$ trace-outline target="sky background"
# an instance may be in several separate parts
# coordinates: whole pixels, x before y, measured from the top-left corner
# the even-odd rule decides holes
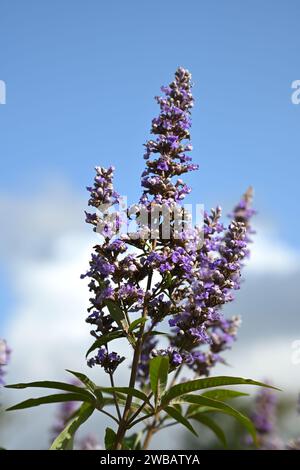
[[[227,309],[232,314],[241,313],[244,321],[239,340],[229,357],[234,368],[228,373],[252,374],[253,379],[269,376],[295,396],[299,387],[299,367],[291,362],[292,342],[300,338],[299,311],[300,252],[299,235],[300,166],[299,151],[300,105],[291,104],[292,82],[300,78],[299,27],[300,4],[296,1],[185,1],[171,0],[145,2],[137,1],[32,1],[0,0],[0,80],[6,81],[7,103],[0,106],[0,336],[7,337],[14,351],[8,379],[18,381],[63,376],[62,367],[84,368],[83,354],[90,340],[84,320],[89,293],[79,276],[87,267],[89,252],[95,240],[83,217],[87,196],[85,188],[92,181],[94,165],[115,165],[115,187],[133,203],[140,195],[139,179],[143,168],[143,143],[148,139],[151,120],[159,112],[153,97],[159,93],[161,84],[169,84],[178,65],[188,68],[193,75],[195,103],[192,132],[193,158],[200,166],[200,170],[187,177],[194,190],[188,202],[204,203],[206,208],[221,204],[226,214],[250,183],[255,189],[255,205],[259,212],[252,259],[245,274],[246,282],[236,304]],[[40,436],[51,413],[35,410],[36,424],[26,436],[13,434],[14,427],[29,418],[29,412],[10,418],[11,425],[2,437],[9,447],[30,447],[34,441],[41,447],[47,445],[46,439]],[[22,398],[11,394],[6,400]]]

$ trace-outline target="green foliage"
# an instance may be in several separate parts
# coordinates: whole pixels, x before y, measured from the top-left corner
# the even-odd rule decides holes
[[[250,419],[232,407],[220,401],[199,395],[183,395],[183,401],[194,404],[201,405],[208,407],[212,411],[218,411],[229,415],[235,418],[245,427],[252,437],[254,442],[256,442],[256,433],[255,428],[253,424]]]
[[[34,398],[28,399],[22,402],[7,409],[6,411],[10,411],[24,409],[38,406],[44,404],[58,403],[62,402],[73,401],[87,401],[92,402],[92,400],[78,394],[74,393],[64,393],[60,394],[55,394],[38,398]]]
[[[147,319],[146,317],[141,317],[135,320],[131,323],[128,331],[131,332],[133,332],[137,327],[146,323]]]
[[[164,411],[176,421],[184,426],[196,436],[198,436],[192,425],[189,422],[176,408],[169,406],[167,406]]]
[[[128,387],[99,387],[100,390],[107,393],[112,394],[116,392],[122,393],[123,394],[132,396],[140,399],[144,401],[149,404],[150,404],[149,400],[146,394],[141,391],[134,388]]]
[[[155,401],[156,405],[161,402],[161,397],[163,394],[167,385],[169,369],[169,358],[164,356],[159,356],[151,359],[149,368],[150,376],[150,382],[152,391],[155,397]]]
[[[203,413],[199,413],[195,414],[191,414],[190,419],[196,420],[198,422],[212,430],[212,431],[218,438],[224,447],[227,447],[227,443],[225,434],[218,424],[216,424],[214,420],[207,416]]]
[[[116,439],[116,434],[111,428],[107,427],[106,429],[104,443],[105,441],[105,448],[106,450],[110,450],[114,448],[115,443]]]
[[[203,389],[210,388],[227,385],[253,385],[274,388],[269,385],[249,379],[237,377],[218,376],[216,377],[212,377],[201,379],[194,380],[178,384],[173,386],[166,392],[162,398],[162,403],[166,404],[170,402],[174,399],[188,393],[199,390]]]
[[[225,389],[216,389],[214,390],[210,390],[203,393],[202,396],[204,396],[218,400],[224,400],[242,397],[245,396],[249,396],[249,394],[233,390]]]
[[[52,381],[35,381],[37,382],[24,383],[5,385],[6,388],[18,389],[33,388],[43,388],[61,390],[76,393],[82,396],[89,398],[91,397],[91,394],[86,390],[82,388],[72,384],[62,382]]]
[[[119,327],[127,333],[129,328],[129,326],[126,317],[124,313],[117,302],[113,301],[114,300],[107,299],[106,302],[109,312],[112,318],[115,320]]]
[[[94,342],[87,352],[86,355],[86,357],[92,352],[97,349],[104,345],[106,345],[113,340],[121,338],[125,336],[123,331],[114,331],[112,332],[102,336]]]
[[[94,408],[91,404],[87,403],[83,403],[76,414],[66,426],[62,432],[57,436],[50,448],[50,450],[72,450],[73,446],[74,435],[80,426],[90,417],[94,410]]]

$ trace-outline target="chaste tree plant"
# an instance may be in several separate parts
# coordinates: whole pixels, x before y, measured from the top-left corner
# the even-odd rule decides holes
[[[210,411],[224,413],[238,420],[247,430],[255,443],[255,428],[250,419],[228,404],[227,400],[247,394],[223,387],[231,385],[268,385],[248,379],[225,376],[209,376],[216,363],[225,363],[222,354],[234,342],[240,321],[237,316],[226,320],[221,311],[223,305],[233,300],[233,292],[240,287],[241,269],[247,256],[251,233],[250,220],[255,211],[251,208],[252,188],[248,190],[234,209],[228,227],[221,223],[221,207],[203,213],[200,224],[192,225],[191,212],[183,201],[192,189],[182,180],[182,175],[198,168],[189,155],[192,148],[190,141],[191,111],[193,105],[191,73],[180,67],[170,85],[162,88],[163,96],[156,97],[161,113],[151,122],[153,138],[146,143],[144,156],[146,167],[141,178],[142,193],[138,203],[122,210],[122,199],[113,186],[114,168],[97,167],[93,186],[88,188],[90,195],[88,204],[95,210],[86,213],[86,220],[99,235],[100,242],[94,248],[87,272],[81,277],[88,278],[91,296],[87,322],[93,326],[93,343],[87,353],[89,367],[101,367],[109,377],[111,386],[107,387],[95,383],[82,373],[70,371],[83,385],[48,381],[7,385],[11,388],[37,387],[53,389],[63,392],[24,401],[8,410],[23,409],[47,403],[66,402],[78,402],[78,407],[51,446],[53,450],[72,449],[74,435],[79,427],[95,412],[109,415],[115,427],[106,429],[105,443],[106,449],[147,449],[154,434],[167,427],[180,424],[196,435],[192,422],[197,421],[212,430],[225,446],[226,436],[215,420],[210,417]],[[125,340],[131,349],[129,383],[122,386],[115,386],[115,378],[125,358],[113,347],[115,340]],[[192,380],[182,378],[182,370],[189,376]]]

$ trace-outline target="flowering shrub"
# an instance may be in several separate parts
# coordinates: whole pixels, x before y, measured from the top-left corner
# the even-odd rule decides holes
[[[113,186],[114,168],[97,167],[93,186],[88,188],[90,196],[88,204],[94,211],[86,213],[86,220],[99,235],[101,241],[94,248],[87,272],[81,277],[89,279],[90,304],[86,321],[92,326],[93,343],[87,353],[89,367],[101,367],[110,379],[111,387],[98,386],[82,373],[70,371],[84,386],[50,381],[11,385],[10,388],[43,387],[61,390],[65,392],[23,402],[9,409],[13,410],[55,402],[81,402],[80,406],[64,424],[50,449],[71,449],[74,434],[81,424],[95,411],[108,415],[116,424],[116,429],[106,428],[105,443],[107,449],[146,449],[153,434],[168,426],[179,423],[196,434],[190,420],[195,420],[209,427],[225,443],[226,439],[222,430],[208,415],[206,411],[218,411],[234,417],[244,425],[255,441],[255,428],[251,420],[225,402],[244,393],[221,388],[228,385],[248,384],[266,386],[262,383],[237,377],[208,377],[214,365],[224,361],[222,353],[230,347],[236,336],[240,320],[236,317],[225,319],[221,311],[223,305],[233,300],[233,292],[240,287],[241,269],[247,255],[251,232],[250,220],[255,211],[251,208],[252,192],[250,187],[232,213],[230,225],[222,224],[220,207],[204,213],[202,225],[192,225],[190,211],[182,202],[192,189],[182,180],[182,175],[198,168],[189,155],[192,148],[190,143],[191,111],[193,104],[190,72],[179,67],[171,84],[162,88],[163,96],[156,98],[160,108],[160,115],[151,122],[153,138],[145,144],[145,157],[146,167],[141,177],[142,193],[138,203],[121,212],[122,199]],[[113,378],[125,359],[113,346],[116,339],[127,341],[132,351],[129,386],[115,387]],[[196,377],[192,380],[181,380],[180,375],[186,367]],[[144,425],[137,433],[129,434],[137,424]]]

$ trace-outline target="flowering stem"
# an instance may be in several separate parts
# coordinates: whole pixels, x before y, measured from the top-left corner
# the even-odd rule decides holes
[[[113,395],[116,409],[119,421],[121,421],[122,418],[118,402],[117,397],[115,392],[114,391]],[[114,384],[113,373],[109,373],[111,385],[112,388],[116,387],[115,386]]]
[[[145,323],[142,323],[139,332],[139,336],[134,353],[130,378],[129,385],[130,388],[134,388],[135,384],[138,367],[139,362],[142,349],[144,329],[145,327]],[[120,450],[122,447],[122,442],[125,435],[127,429],[127,425],[132,401],[132,396],[127,394],[127,398],[122,418],[119,424],[119,428],[117,434],[115,445],[115,449]],[[148,276],[147,287],[147,291],[149,291],[151,287],[152,277],[153,274],[152,269]],[[148,313],[147,305],[145,302],[143,310],[142,318],[146,318]]]
[[[129,422],[130,423],[132,423],[134,420],[141,412],[146,405],[146,402],[143,402],[138,409],[133,415],[130,419]],[[152,398],[153,394],[153,392],[151,392],[148,396],[148,400],[150,400]]]

